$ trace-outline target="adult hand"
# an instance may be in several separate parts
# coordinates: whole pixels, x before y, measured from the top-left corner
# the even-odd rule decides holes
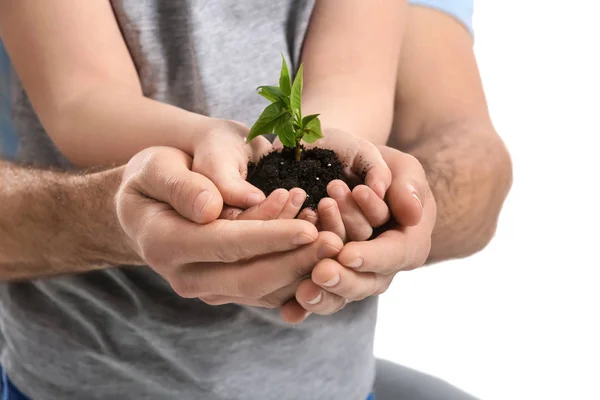
[[[223,202],[218,190],[209,179],[191,171],[192,160],[183,152],[169,148],[150,148],[138,154],[128,163],[116,200],[118,218],[133,247],[149,266],[171,284],[176,293],[187,298],[197,297],[209,304],[233,303],[267,307],[277,307],[292,298],[301,279],[307,276],[318,261],[338,254],[342,247],[341,239],[331,233],[319,232],[310,222],[299,220],[244,221],[215,220],[221,213]]]
[[[390,218],[389,210],[383,199],[391,181],[391,173],[380,152],[373,144],[349,133],[335,129],[326,129],[324,133],[324,138],[314,143],[306,145],[307,148],[319,147],[333,150],[338,156],[342,164],[347,166],[346,173],[350,181],[364,181],[364,185],[358,185],[351,191],[346,183],[338,179],[328,184],[327,191],[330,197],[322,200],[318,206],[319,230],[334,232],[345,241],[349,240],[358,241],[366,240],[372,236],[373,229],[382,225]],[[273,146],[279,149],[282,145],[277,139]]]
[[[297,304],[292,302],[282,307],[282,313],[299,315],[302,311],[298,308],[298,304],[308,311],[325,315],[333,313],[342,308],[347,301],[357,301],[373,295],[378,295],[386,291],[398,271],[415,269],[423,265],[428,256],[437,212],[436,204],[420,163],[412,156],[382,145],[379,149],[392,173],[392,183],[386,195],[386,200],[390,207],[395,223],[391,228],[372,240],[361,242],[351,242],[345,245],[336,260],[328,259],[320,261],[313,270],[311,280],[306,280],[301,283],[296,293]]]

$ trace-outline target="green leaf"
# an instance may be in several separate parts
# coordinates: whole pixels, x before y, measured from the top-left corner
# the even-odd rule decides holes
[[[279,101],[283,101],[285,97],[281,91],[279,87],[273,86],[261,86],[257,88],[257,90],[258,94],[262,96],[268,100],[274,103]]]
[[[314,114],[306,116],[302,119],[302,124],[301,122],[302,127],[307,127],[309,123],[320,115],[321,114]]]
[[[295,133],[292,124],[291,119],[291,115],[289,115],[284,118],[279,118],[276,128],[276,132],[280,140],[285,147],[292,148],[296,146],[295,137]]]
[[[302,98],[303,78],[303,65],[301,65],[296,76],[292,85],[291,94],[291,109],[292,113],[296,115],[301,116],[301,102]]]
[[[313,118],[305,128],[305,134],[301,139],[308,143],[312,143],[324,137],[321,130],[321,126],[320,122],[318,118]]]
[[[282,61],[282,65],[279,83],[280,87],[280,91],[286,96],[290,96],[291,92],[291,81],[288,67],[285,58],[281,53]]]
[[[266,107],[256,122],[255,122],[250,131],[247,138],[247,142],[249,142],[258,136],[266,134],[272,133],[276,125],[278,117],[288,112],[279,101],[278,103],[273,103]]]

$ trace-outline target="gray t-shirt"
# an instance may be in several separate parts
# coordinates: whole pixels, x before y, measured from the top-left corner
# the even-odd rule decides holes
[[[280,322],[278,311],[230,305],[215,307],[177,296],[166,282],[148,267],[123,267],[102,271],[30,282],[4,284],[0,286],[0,319],[4,344],[1,361],[15,385],[34,400],[142,399],[279,400],[295,399],[364,400],[371,389],[374,377],[373,345],[377,303],[375,298],[351,304],[335,315],[326,317],[313,316],[297,327]],[[197,0],[112,0],[113,9],[139,75],[146,96],[209,116],[235,119],[251,125],[266,103],[254,92],[258,85],[277,82],[281,51],[298,66],[299,54],[314,1],[284,0]],[[45,133],[18,81],[13,92],[14,125],[21,140],[20,160],[42,165],[69,166]]]

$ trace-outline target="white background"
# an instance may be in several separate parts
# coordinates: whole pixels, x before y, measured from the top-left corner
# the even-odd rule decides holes
[[[514,185],[502,213],[496,237],[484,251],[467,259],[448,262],[399,275],[388,293],[382,297],[376,340],[376,355],[440,377],[485,400],[549,399],[574,400],[600,399],[600,29],[600,15],[596,1],[479,0],[475,5],[475,49],[495,126],[506,142],[514,162]]]

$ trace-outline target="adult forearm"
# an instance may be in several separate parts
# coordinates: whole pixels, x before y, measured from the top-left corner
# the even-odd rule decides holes
[[[114,195],[121,181],[122,168],[85,175],[78,175],[19,167],[0,160],[0,280],[28,279],[52,275],[89,271],[120,264],[141,264],[140,259],[127,243],[126,237],[119,226],[115,212]]]
[[[487,245],[494,235],[499,214],[512,182],[512,170],[510,157],[501,139],[494,133],[466,125],[453,125],[422,135],[422,139],[403,150],[413,155],[422,163],[437,205],[437,216],[436,223],[432,236],[432,245],[428,263],[468,256],[480,250]]]
[[[321,113],[322,126],[345,130],[378,144],[385,144],[389,134],[392,121],[395,84],[406,14],[406,1],[390,0],[365,1],[359,0],[321,0],[316,2],[303,50],[302,60],[305,66],[304,103],[304,114]]]

